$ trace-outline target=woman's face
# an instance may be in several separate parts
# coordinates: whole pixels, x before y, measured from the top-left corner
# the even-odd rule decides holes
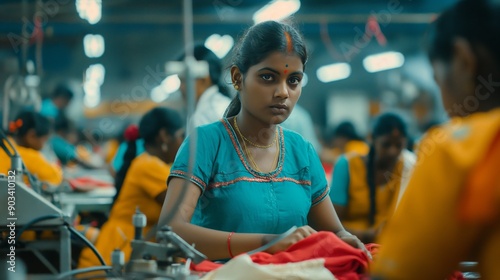
[[[402,151],[407,145],[407,138],[396,129],[389,134],[379,136],[374,139],[374,144],[375,152],[377,159],[377,163],[381,165],[386,166],[392,165],[396,163]]]
[[[240,96],[242,109],[262,122],[266,124],[279,124],[285,121],[292,111],[301,94],[304,65],[299,57],[294,54],[286,54],[279,52],[273,52],[258,64],[251,66],[244,76],[242,81],[238,78],[239,69],[235,67],[232,70],[233,83],[235,81],[241,87]]]
[[[37,136],[35,131],[36,130],[32,129],[28,131],[25,137],[25,140],[28,146],[33,149],[39,151],[43,148],[49,137],[49,135],[39,136]]]
[[[434,78],[436,82],[440,89],[441,96],[444,108],[448,113],[451,117],[456,115],[453,112],[453,106],[456,102],[452,83],[451,84],[450,67],[446,63],[442,61],[437,60],[433,61],[432,65],[434,72]]]
[[[432,60],[432,65],[434,72],[434,78],[440,89],[444,108],[450,117],[458,116],[463,117],[471,113],[473,113],[467,103],[469,96],[475,94],[476,87],[477,58],[470,45],[465,39],[457,39],[453,44],[453,54],[449,62],[439,59]]]

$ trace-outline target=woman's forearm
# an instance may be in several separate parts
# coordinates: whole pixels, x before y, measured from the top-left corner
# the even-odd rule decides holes
[[[190,244],[195,244],[195,248],[207,256],[211,260],[226,259],[231,258],[228,246],[228,239],[230,232],[226,232],[209,229],[198,226],[188,223],[178,221],[170,224],[172,230]],[[253,250],[260,247],[265,244],[271,235],[259,234],[254,234],[234,233],[230,239],[230,249],[233,256]]]
[[[354,235],[360,239],[363,243],[370,243],[374,242],[375,238],[376,238],[375,234],[375,230],[371,229],[364,230],[346,229],[346,231]]]

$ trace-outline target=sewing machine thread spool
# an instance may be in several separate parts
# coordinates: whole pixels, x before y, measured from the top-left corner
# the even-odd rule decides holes
[[[121,272],[123,267],[125,263],[125,257],[123,251],[119,250],[120,249],[116,249],[112,252],[111,256],[111,260],[112,266],[114,271],[119,272]]]
[[[133,224],[135,228],[135,234],[134,239],[137,240],[142,240],[142,232],[147,223],[147,218],[141,211],[140,213],[139,207],[136,208],[136,212],[133,216]]]

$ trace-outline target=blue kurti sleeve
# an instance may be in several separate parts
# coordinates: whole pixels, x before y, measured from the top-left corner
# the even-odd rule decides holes
[[[188,180],[196,185],[204,192],[212,175],[212,171],[214,163],[220,144],[220,140],[215,135],[217,128],[213,125],[204,126],[196,128],[195,133],[190,134],[184,141],[179,149],[174,162],[167,182],[174,177],[178,177]],[[194,151],[190,151],[190,144],[193,139],[196,139],[196,150],[194,154],[196,156],[191,175],[189,172],[189,158]]]
[[[64,139],[58,136],[53,136],[50,141],[50,143],[55,154],[61,162],[62,164],[66,164],[71,161],[76,159],[77,157],[76,147],[68,142]]]
[[[312,207],[318,204],[325,199],[328,195],[329,191],[328,184],[326,178],[324,169],[321,164],[319,157],[313,146],[309,142],[308,152],[310,159],[311,186],[312,190]]]
[[[336,163],[334,168],[332,177],[331,186],[330,198],[333,204],[342,206],[346,206],[348,202],[349,177],[349,170],[348,161],[345,156],[341,156]]]

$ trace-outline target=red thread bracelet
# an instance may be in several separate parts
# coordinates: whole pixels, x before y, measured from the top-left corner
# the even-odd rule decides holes
[[[232,235],[234,234],[234,232],[230,232],[232,233],[229,233],[227,240],[227,245],[229,254],[231,258],[235,258],[234,257],[231,250],[231,243],[230,243]]]

